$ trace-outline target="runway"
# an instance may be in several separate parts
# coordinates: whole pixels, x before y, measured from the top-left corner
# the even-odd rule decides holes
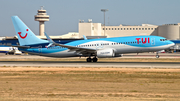
[[[127,68],[180,68],[180,62],[174,61],[169,62],[159,61],[161,62],[153,61],[139,61],[141,62],[137,61],[133,62],[132,60],[130,61],[123,61],[119,60],[115,61],[101,60],[96,63],[88,63],[86,62],[86,58],[80,59],[78,57],[76,58],[63,58],[56,60],[57,58],[44,57],[40,56],[30,55],[6,55],[0,54],[0,66],[3,67],[11,66],[12,67],[22,66],[25,67],[60,67],[58,68],[67,67],[75,67],[79,68],[84,67],[99,67],[120,68],[120,67]],[[136,54],[125,54],[123,57],[123,59],[155,59],[154,53],[142,53],[138,55]],[[180,54],[179,53],[175,53],[171,54],[167,53],[166,54],[162,54],[161,53],[160,58],[167,59],[178,59],[180,58]]]
[[[77,68],[86,67],[102,67],[117,68],[121,67],[132,68],[180,68],[180,63],[178,62],[171,62],[167,63],[161,62],[105,62],[89,63],[82,61],[0,61],[0,66],[4,67],[9,66],[13,67],[14,65],[14,67],[18,66],[35,67],[73,67]]]

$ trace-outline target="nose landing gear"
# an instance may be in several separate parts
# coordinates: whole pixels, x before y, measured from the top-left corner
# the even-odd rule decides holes
[[[157,55],[156,54],[156,58],[159,58],[161,56]]]
[[[156,52],[156,58],[159,58],[160,56],[159,57],[158,52]]]

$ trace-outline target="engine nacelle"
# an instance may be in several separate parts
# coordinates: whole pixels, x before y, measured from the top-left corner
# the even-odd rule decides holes
[[[108,58],[116,56],[115,55],[115,51],[112,49],[106,49],[102,50],[98,50],[97,53],[97,57],[100,58]]]
[[[122,57],[124,55],[122,54],[115,54],[114,58],[115,57]]]

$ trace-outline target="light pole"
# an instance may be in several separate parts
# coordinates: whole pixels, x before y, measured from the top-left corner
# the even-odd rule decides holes
[[[105,35],[105,12],[109,10],[107,9],[101,9],[102,12],[104,12],[104,37]]]

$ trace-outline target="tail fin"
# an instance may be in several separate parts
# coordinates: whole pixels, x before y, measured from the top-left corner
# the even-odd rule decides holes
[[[20,44],[20,46],[29,45],[31,45],[43,43],[48,43],[48,42],[47,40],[43,40],[37,37],[36,36],[23,22],[18,16],[12,16],[12,18],[11,16],[12,20],[16,33],[16,34],[18,38],[18,40]]]

